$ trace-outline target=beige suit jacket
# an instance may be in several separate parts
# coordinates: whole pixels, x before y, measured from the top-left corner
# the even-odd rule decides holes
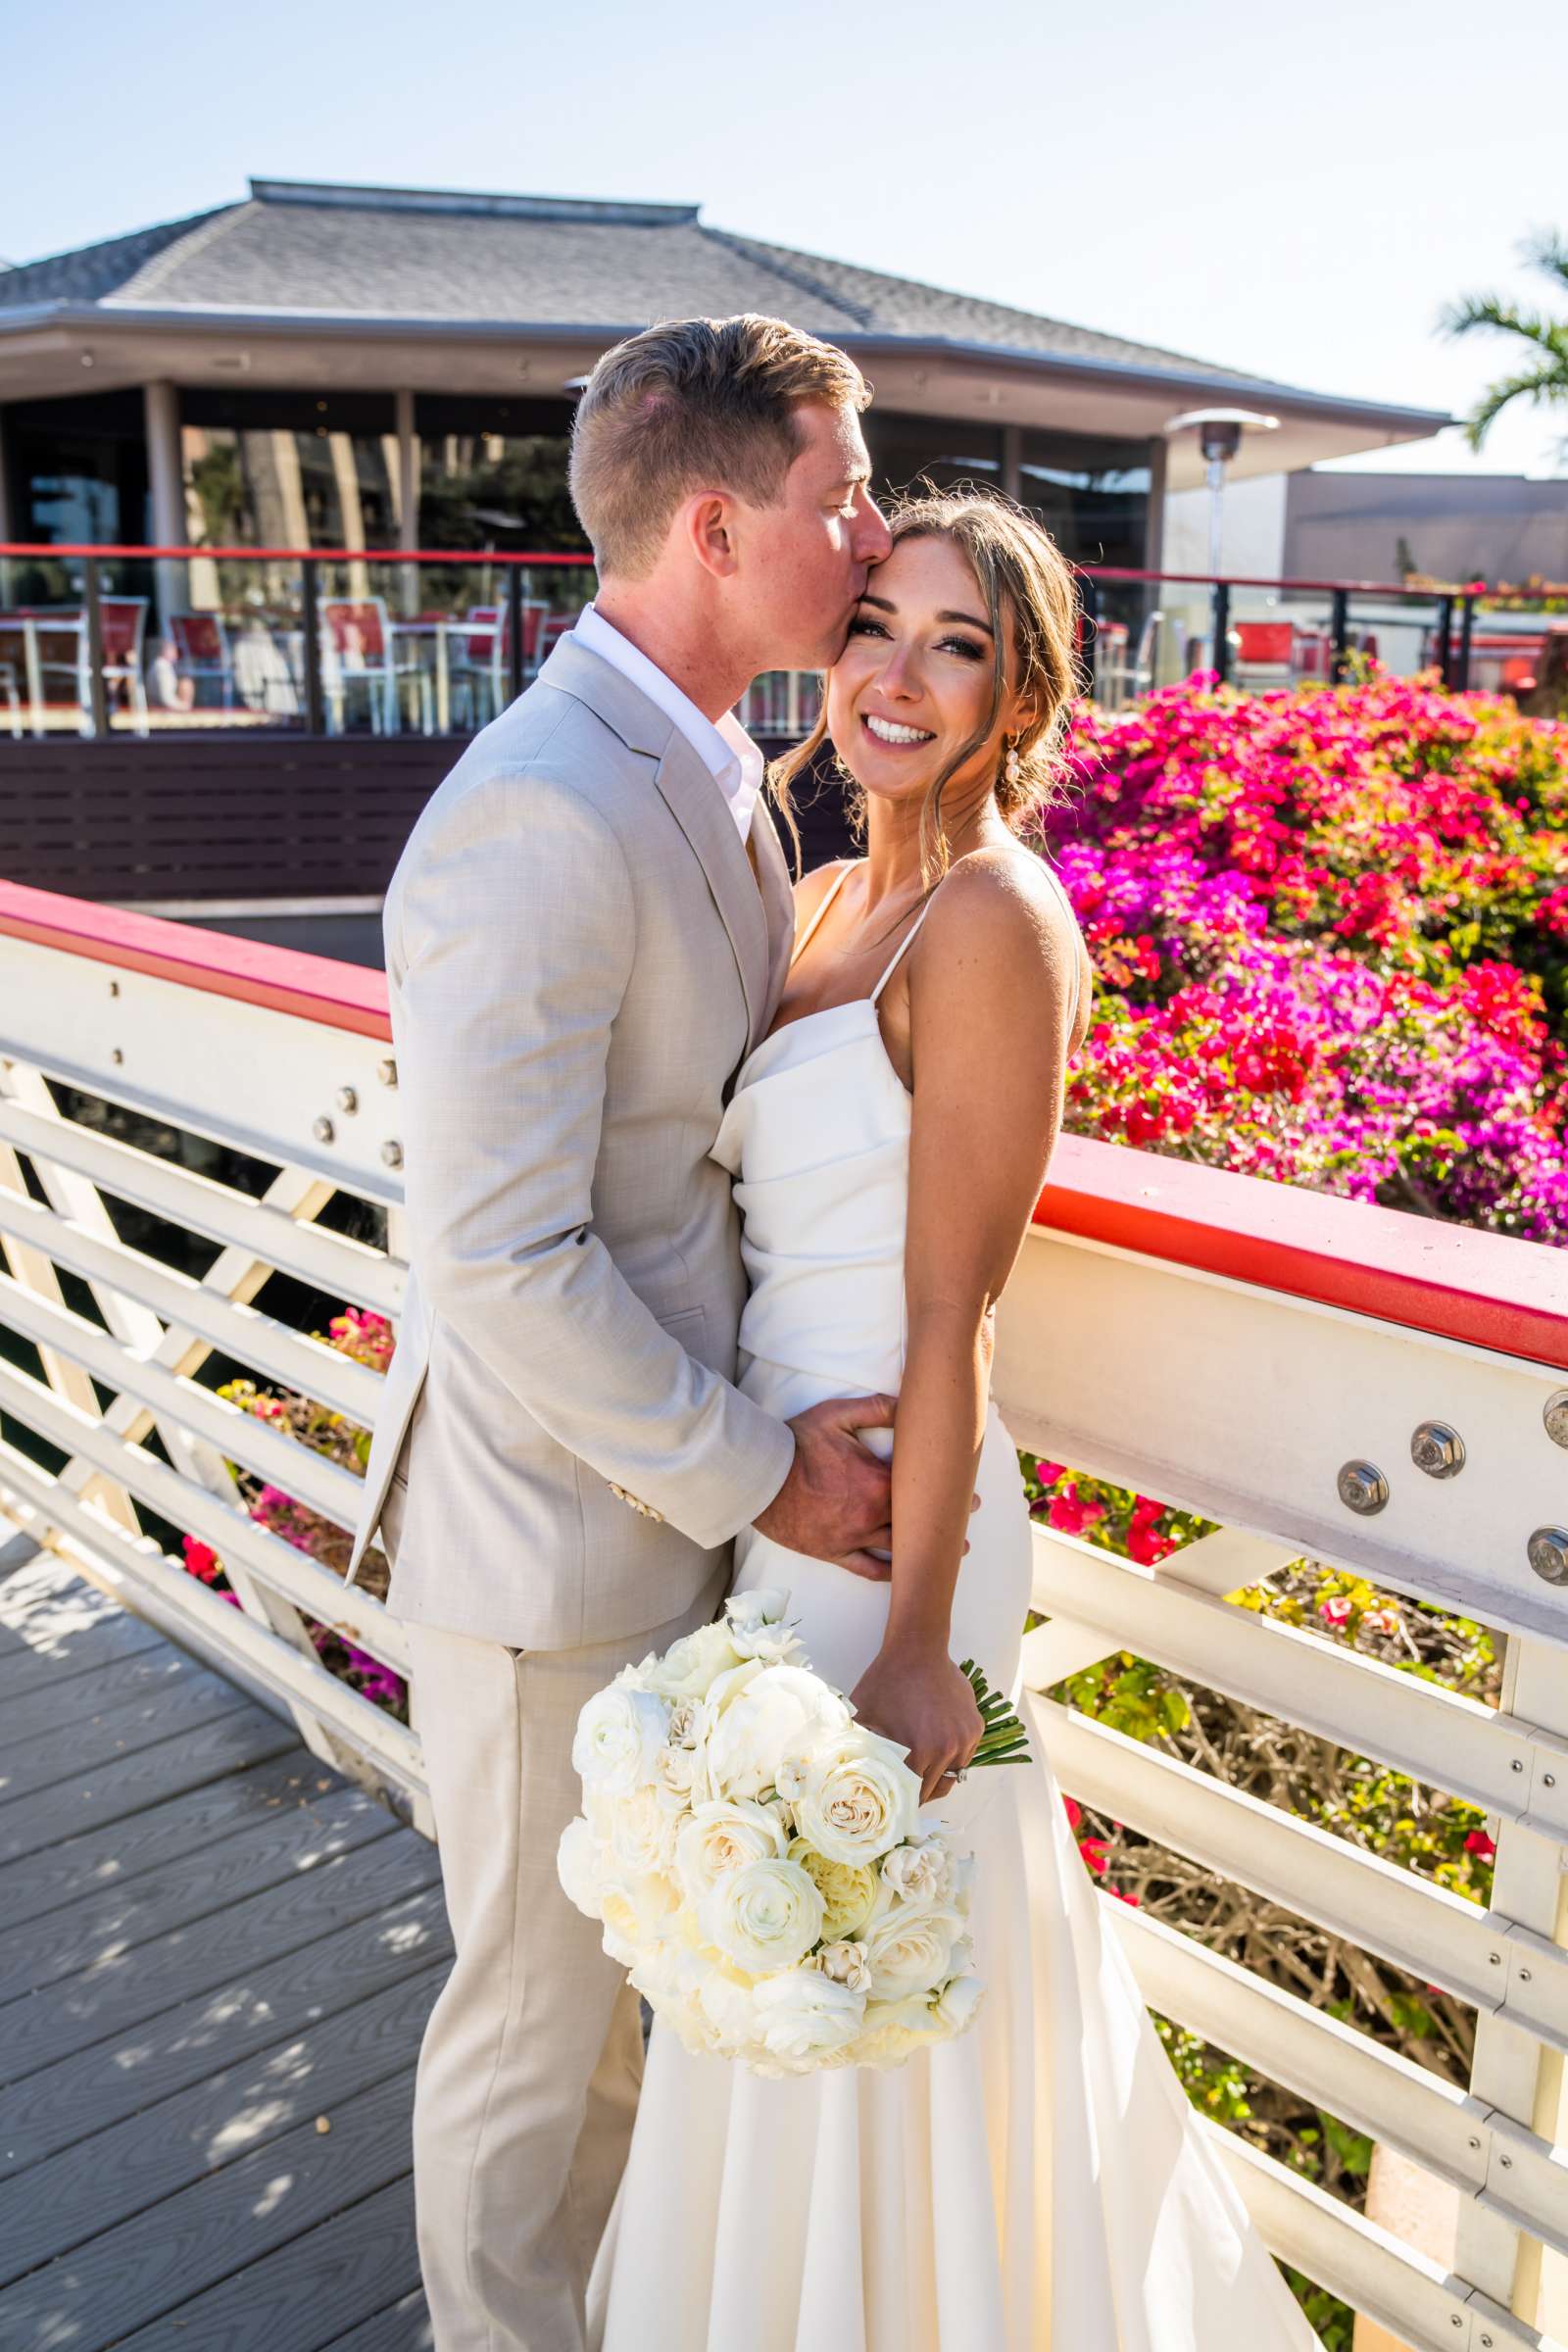
[[[422,812],[396,870],[383,911],[391,1017],[402,1100],[411,1281],[399,1341],[372,1445],[350,1579],[378,1525],[394,1564],[388,1605],[398,1616],[526,1648],[574,1648],[666,1623],[699,1596],[735,1536],[776,1494],[794,1457],[792,1434],[731,1386],[745,1282],[729,1178],[709,1156],[735,1069],[771,1021],[788,962],[794,922],[786,864],[766,809],[754,817],[755,874],[719,787],[686,738],[636,686],[568,636],[527,692],[473,741]]]

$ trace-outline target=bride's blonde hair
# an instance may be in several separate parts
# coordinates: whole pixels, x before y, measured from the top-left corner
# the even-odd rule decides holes
[[[984,600],[994,645],[991,700],[979,729],[952,758],[930,787],[921,814],[922,866],[928,886],[946,870],[950,856],[941,811],[945,789],[995,731],[1006,689],[1007,631],[1015,651],[1021,725],[1001,750],[994,789],[1001,814],[1014,832],[1021,832],[1039,811],[1066,800],[1064,740],[1073,701],[1085,689],[1078,662],[1079,604],[1072,569],[1043,526],[1028,512],[995,491],[974,489],[946,493],[929,491],[902,502],[889,517],[893,546],[913,538],[943,537],[962,549]],[[772,766],[768,788],[799,848],[791,787],[811,764],[827,737],[826,698],[813,732]],[[858,828],[863,821],[864,795],[841,760],[835,760]]]

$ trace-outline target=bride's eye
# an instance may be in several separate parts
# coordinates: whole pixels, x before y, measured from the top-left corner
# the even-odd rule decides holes
[[[861,634],[886,635],[886,629],[881,623],[869,617],[857,614],[852,620],[848,634],[853,635]]]
[[[950,651],[968,661],[979,662],[988,659],[987,650],[976,641],[956,636],[951,636],[940,641],[939,650]]]

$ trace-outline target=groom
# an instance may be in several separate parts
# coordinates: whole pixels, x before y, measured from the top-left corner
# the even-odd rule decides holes
[[[404,1621],[457,1958],[421,2046],[413,2125],[418,2245],[438,2352],[582,2352],[585,2279],[625,2160],[643,2063],[637,2000],[556,1882],[556,1845],[580,1797],[569,1752],[577,1710],[618,1670],[712,1616],[729,1585],[733,1537],[750,1524],[788,1546],[876,1576],[890,1541],[888,1473],[854,1433],[893,1418],[889,1397],[824,1404],[784,1425],[731,1386],[745,1283],[728,1175],[709,1158],[734,1071],[768,1027],[790,958],[793,908],[784,856],[760,791],[762,759],[727,712],[758,672],[830,664],[888,531],[868,492],[863,378],[844,354],[774,319],[747,317],[659,325],[606,355],[582,394],[571,445],[571,492],[598,563],[600,594],[528,691],[471,744],[416,823],[385,900],[385,948],[405,1135],[411,1285],[370,1459],[351,1576],[377,1525],[394,1566],[388,1607]]]

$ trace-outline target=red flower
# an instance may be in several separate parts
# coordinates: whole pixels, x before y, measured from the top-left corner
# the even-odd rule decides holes
[[[1485,1832],[1479,1830],[1469,1833],[1464,1841],[1465,1850],[1490,1865],[1494,1859],[1496,1849],[1494,1840]]]
[[[1081,1534],[1084,1528],[1105,1516],[1105,1505],[1098,1501],[1080,1498],[1075,1481],[1051,1499],[1049,1523],[1054,1529],[1073,1535]]]

